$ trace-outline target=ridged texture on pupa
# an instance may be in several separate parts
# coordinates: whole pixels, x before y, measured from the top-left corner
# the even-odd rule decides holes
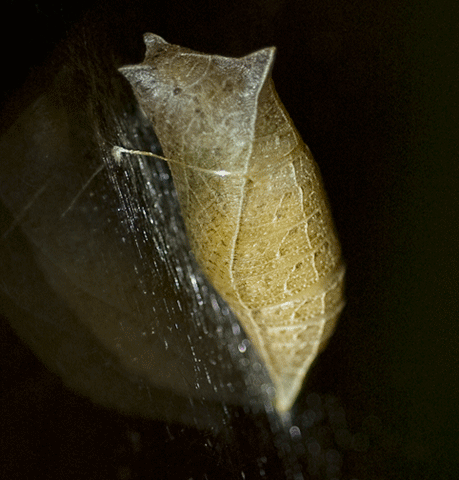
[[[270,75],[275,55],[275,48],[267,48],[239,59],[202,54],[168,43],[156,35],[145,33],[146,55],[143,64],[124,67],[119,71],[128,79],[143,110],[152,123],[166,158],[171,159],[170,165],[192,249],[205,274],[232,309],[267,367],[276,389],[276,408],[280,411],[289,410],[298,394],[309,367],[330,336],[344,305],[343,294],[344,267],[338,241],[318,169],[309,150],[300,137],[277,95]]]

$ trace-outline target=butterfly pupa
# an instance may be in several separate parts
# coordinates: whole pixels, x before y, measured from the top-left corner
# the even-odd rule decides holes
[[[276,93],[271,75],[275,54],[275,48],[266,48],[241,58],[229,58],[198,53],[169,43],[157,35],[146,33],[144,37],[147,55],[141,64],[122,67],[120,71],[130,83],[140,106],[155,130],[171,170],[192,251],[206,276],[232,309],[266,366],[275,387],[275,407],[280,412],[289,410],[297,397],[308,369],[331,335],[343,306],[344,267],[341,251],[318,168]]]

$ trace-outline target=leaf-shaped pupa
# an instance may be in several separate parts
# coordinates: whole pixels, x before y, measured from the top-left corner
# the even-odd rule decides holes
[[[234,312],[266,365],[276,389],[276,408],[280,411],[289,410],[297,396],[309,367],[332,333],[343,306],[344,264],[319,172],[310,152],[302,140],[275,91],[271,74],[276,49],[266,48],[239,59],[202,54],[171,44],[154,34],[145,34],[146,54],[143,64],[120,68],[121,73],[128,79],[141,106],[154,128],[170,165],[192,250],[206,275]]]

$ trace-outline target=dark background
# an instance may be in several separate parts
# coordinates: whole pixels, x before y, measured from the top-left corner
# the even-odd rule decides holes
[[[341,478],[377,479],[388,478],[456,478],[459,474],[459,411],[457,211],[458,144],[457,125],[457,5],[406,2],[340,2],[278,1],[186,2],[103,2],[96,6],[79,2],[10,2],[2,27],[3,61],[2,130],[15,118],[15,106],[27,103],[31,90],[29,77],[45,65],[51,78],[56,65],[49,59],[55,48],[81,23],[117,66],[142,60],[142,32],[151,31],[174,43],[200,51],[237,56],[271,44],[279,48],[273,76],[279,95],[320,165],[348,265],[347,286],[348,305],[331,344],[314,367],[307,388],[338,396],[349,423],[357,428],[370,414],[382,422],[384,433],[366,454],[346,454]],[[242,451],[260,448],[238,431],[230,444],[217,435],[182,426],[131,418],[105,409],[65,389],[3,322],[2,327],[2,458],[6,459],[5,478],[25,478],[39,474],[52,478],[240,478]],[[280,478],[275,466],[268,478]],[[246,426],[258,421],[245,418]]]

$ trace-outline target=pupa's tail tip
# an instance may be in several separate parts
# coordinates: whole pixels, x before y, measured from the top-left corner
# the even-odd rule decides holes
[[[284,376],[275,383],[276,392],[274,398],[274,405],[277,412],[282,416],[289,413],[293,406],[301,390],[303,384],[304,376],[294,375],[296,376]]]

